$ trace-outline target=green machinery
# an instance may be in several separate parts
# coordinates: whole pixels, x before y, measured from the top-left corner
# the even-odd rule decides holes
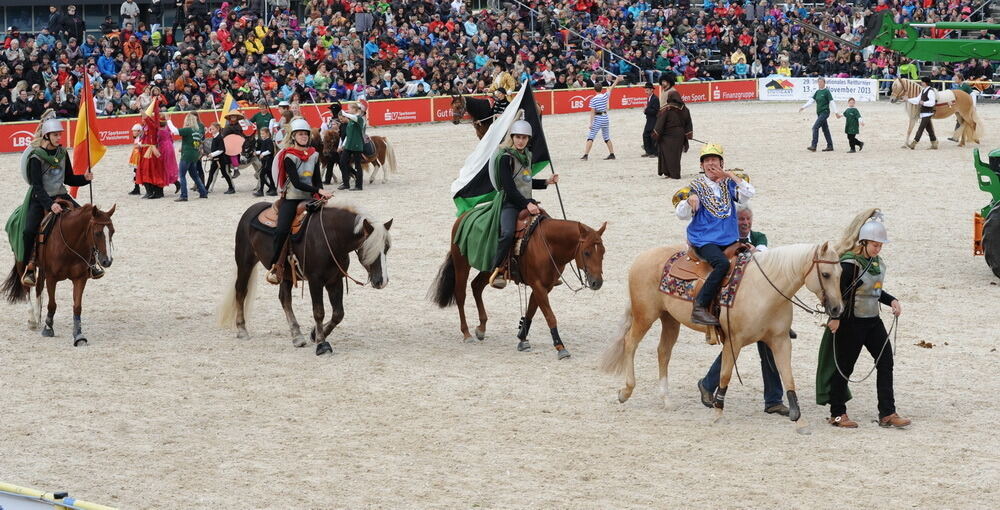
[[[1000,60],[1000,40],[940,39],[921,37],[919,29],[936,29],[966,31],[983,30],[1000,30],[1000,24],[965,22],[911,23],[896,23],[890,13],[868,15],[865,23],[866,31],[860,42],[847,41],[807,23],[795,20],[796,24],[819,35],[849,46],[857,50],[873,45],[889,48],[913,60],[954,62],[977,58]],[[973,157],[980,189],[991,194],[991,203],[974,214],[974,255],[983,255],[994,274],[1000,277],[1000,148],[989,153],[989,162],[985,163],[980,159],[979,150],[975,148]]]

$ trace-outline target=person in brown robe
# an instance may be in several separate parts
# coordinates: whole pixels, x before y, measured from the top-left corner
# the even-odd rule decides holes
[[[657,141],[658,155],[658,174],[674,179],[681,179],[681,158],[682,152],[687,152],[689,146],[688,141],[693,135],[693,127],[689,111],[686,107],[680,93],[675,89],[671,88],[665,95],[666,100],[660,110],[653,133],[653,138]]]

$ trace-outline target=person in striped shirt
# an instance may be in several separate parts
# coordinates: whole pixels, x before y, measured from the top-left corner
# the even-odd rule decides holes
[[[609,150],[609,155],[603,159],[612,160],[616,159],[614,152],[613,145],[610,138],[610,125],[608,115],[608,111],[612,89],[621,82],[623,76],[619,75],[611,85],[606,89],[601,84],[595,83],[594,87],[595,95],[589,100],[590,114],[590,129],[586,143],[584,155],[579,159],[587,161],[596,134],[600,131]]]

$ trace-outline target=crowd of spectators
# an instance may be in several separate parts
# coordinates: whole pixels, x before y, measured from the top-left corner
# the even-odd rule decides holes
[[[632,84],[655,80],[661,73],[673,73],[681,81],[758,77],[776,74],[790,76],[916,77],[917,65],[879,47],[862,51],[806,30],[791,21],[801,19],[847,41],[861,40],[867,14],[889,11],[900,21],[981,20],[980,0],[925,0],[831,1],[815,4],[709,0],[692,5],[689,0],[506,0],[474,13],[464,0],[382,0],[359,2],[344,0],[246,0],[209,5],[208,0],[168,0],[176,9],[166,12],[160,0],[124,0],[118,18],[109,17],[98,27],[88,27],[73,7],[51,7],[47,26],[30,35],[8,27],[0,54],[0,121],[31,120],[50,107],[63,117],[76,115],[83,74],[89,74],[95,93],[95,108],[100,116],[136,113],[150,104],[149,91],[154,85],[164,93],[169,110],[182,111],[220,106],[227,91],[239,100],[301,103],[489,92],[502,87],[512,92],[523,79],[545,89],[587,87],[620,73]],[[992,62],[983,59],[930,70],[935,76],[946,80],[957,70],[971,76],[993,77]],[[958,37],[958,32],[930,31],[933,37]],[[995,38],[996,34],[983,30],[972,37]]]

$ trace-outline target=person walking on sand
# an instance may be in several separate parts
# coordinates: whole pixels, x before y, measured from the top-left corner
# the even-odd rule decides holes
[[[822,151],[827,152],[834,151],[833,144],[828,122],[831,111],[840,117],[832,94],[826,87],[826,82],[825,78],[821,77],[817,81],[817,89],[809,100],[804,105],[800,107],[799,113],[814,103],[816,104],[816,113],[817,117],[812,127],[812,140],[810,145],[807,149],[815,153],[817,147],[819,130],[822,129],[827,145]]]

